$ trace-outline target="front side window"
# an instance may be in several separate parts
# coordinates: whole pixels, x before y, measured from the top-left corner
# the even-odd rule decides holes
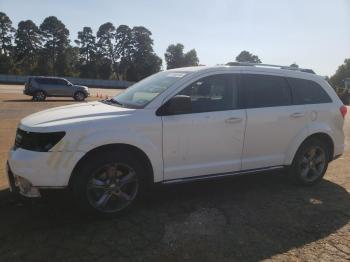
[[[296,104],[310,104],[327,103],[332,102],[331,98],[329,96],[326,92],[320,85],[313,81],[302,79],[292,78],[288,78],[288,81],[291,86],[293,94],[294,102]]]
[[[192,109],[192,113],[196,113],[216,111],[220,111],[229,110],[233,109],[237,107],[237,88],[235,79],[236,79],[234,75],[226,74],[220,74],[206,77],[198,80],[194,82],[180,92],[179,95],[185,95],[191,98]]]
[[[143,108],[150,102],[181,78],[188,74],[188,72],[165,71],[153,75],[144,79],[128,88],[122,93],[118,95],[111,99],[111,102],[127,107],[139,108]]]
[[[267,107],[284,106],[291,105],[292,103],[291,91],[286,80],[282,77],[276,76],[264,75],[244,74],[244,85],[245,103],[247,108],[258,108]]]

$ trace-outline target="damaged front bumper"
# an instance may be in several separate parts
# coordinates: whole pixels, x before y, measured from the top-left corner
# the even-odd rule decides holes
[[[26,197],[32,198],[39,197],[41,196],[38,188],[33,186],[31,182],[28,180],[22,177],[16,175],[12,172],[8,163],[7,162],[6,168],[9,187],[11,192],[16,193],[18,193]]]

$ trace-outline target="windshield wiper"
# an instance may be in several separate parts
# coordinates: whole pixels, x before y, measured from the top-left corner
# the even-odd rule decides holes
[[[112,98],[109,100],[111,103],[117,104],[121,106],[125,106],[123,104],[116,100]]]
[[[116,104],[122,107],[124,107],[124,105],[118,101],[112,98],[111,99],[107,99],[101,100],[101,102],[109,104]]]

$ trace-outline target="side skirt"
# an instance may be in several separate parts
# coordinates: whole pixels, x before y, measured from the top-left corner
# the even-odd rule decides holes
[[[244,170],[235,172],[206,175],[190,177],[181,178],[166,180],[163,181],[162,184],[183,183],[193,181],[199,181],[204,180],[215,179],[225,177],[235,176],[239,175],[250,174],[265,172],[267,171],[280,170],[285,168],[285,166],[273,166],[271,167],[267,167],[255,169]]]

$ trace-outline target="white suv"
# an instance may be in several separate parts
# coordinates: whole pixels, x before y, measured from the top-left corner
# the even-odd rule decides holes
[[[21,121],[17,131],[15,145],[8,155],[8,177],[13,190],[19,190],[22,195],[32,197],[40,196],[40,189],[53,188],[71,188],[79,206],[96,213],[113,214],[123,210],[136,200],[141,193],[147,191],[153,183],[172,183],[207,179],[272,170],[288,167],[288,174],[301,184],[310,185],[316,183],[323,177],[329,162],[343,153],[344,147],[343,125],[346,109],[331,87],[323,78],[312,73],[290,68],[272,68],[261,65],[246,64],[235,66],[201,67],[175,69],[158,73],[135,84],[119,95],[109,100],[65,106],[47,110],[28,116]]]

